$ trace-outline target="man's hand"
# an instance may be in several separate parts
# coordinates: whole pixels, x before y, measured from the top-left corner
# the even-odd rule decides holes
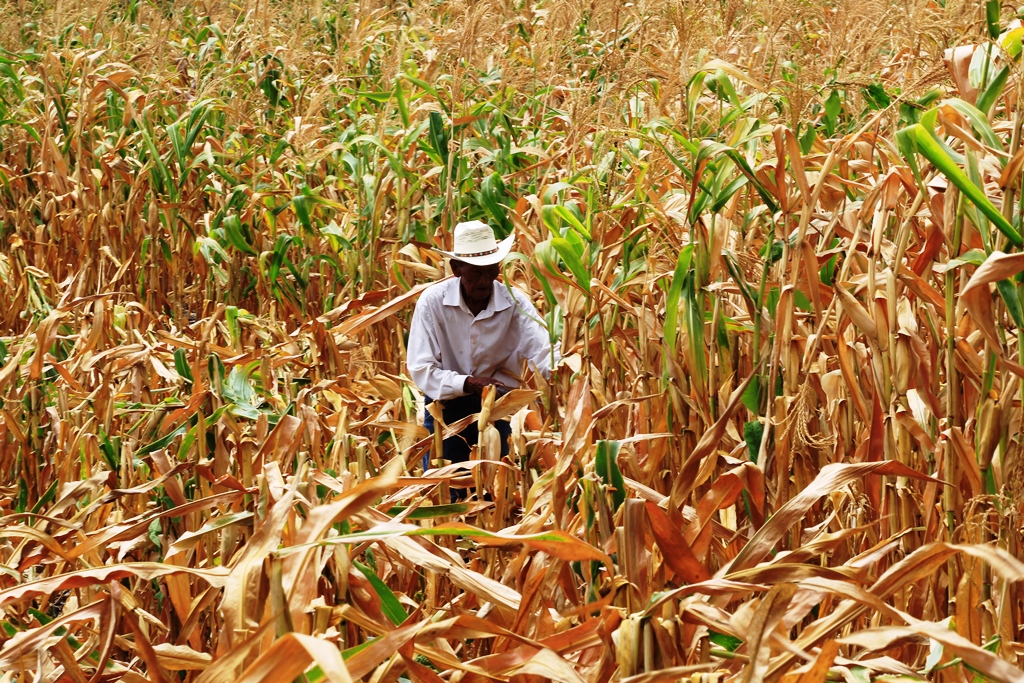
[[[502,382],[492,377],[480,376],[470,376],[465,379],[463,390],[466,394],[482,395],[483,391],[486,386],[494,386],[496,390],[509,389]]]

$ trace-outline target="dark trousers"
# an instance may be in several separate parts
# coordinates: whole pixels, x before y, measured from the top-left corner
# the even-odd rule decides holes
[[[475,421],[460,433],[444,440],[442,457],[454,463],[465,462],[469,459],[471,447],[478,444],[478,429]],[[442,401],[443,418],[446,425],[450,425],[470,415],[481,412],[481,397],[474,395],[466,395]],[[507,420],[497,420],[494,424],[500,435],[502,457],[509,453],[509,438],[511,434],[511,426]],[[433,415],[425,411],[424,425],[432,435],[435,426]],[[436,454],[424,455],[424,471],[430,468],[428,458],[432,457],[436,459]],[[429,405],[433,400],[425,396],[425,404]]]

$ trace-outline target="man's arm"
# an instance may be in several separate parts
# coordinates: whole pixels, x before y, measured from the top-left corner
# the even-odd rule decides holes
[[[443,369],[441,365],[440,348],[436,338],[437,331],[434,317],[429,308],[429,303],[422,300],[415,307],[411,324],[407,352],[407,368],[415,384],[428,397],[435,400],[445,400],[466,394],[465,385],[468,375],[461,375],[453,371]]]
[[[558,342],[553,347],[547,329],[541,325],[542,316],[525,295],[517,292],[516,299],[519,310],[521,336],[518,351],[520,362],[524,359],[536,366],[546,379],[550,379],[552,368],[557,365],[561,358]]]

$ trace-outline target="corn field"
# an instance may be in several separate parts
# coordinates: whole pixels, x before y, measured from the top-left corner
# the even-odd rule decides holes
[[[0,462],[0,682],[515,682],[1024,681],[1024,309],[1022,23],[1008,2],[754,0],[592,0],[312,0],[9,0],[0,7]],[[408,324],[418,293],[447,274],[443,257],[456,222],[477,219],[518,240],[502,278],[532,297],[564,359],[549,382],[536,373],[473,419],[512,421],[511,454],[422,471],[434,439],[422,425],[423,398],[404,369]]]

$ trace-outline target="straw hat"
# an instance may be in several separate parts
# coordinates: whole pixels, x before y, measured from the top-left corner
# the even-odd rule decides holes
[[[491,227],[480,221],[471,221],[457,224],[454,231],[454,247],[452,251],[436,250],[440,253],[450,258],[473,265],[482,266],[500,263],[510,252],[515,238],[514,234],[510,235],[499,243]]]

